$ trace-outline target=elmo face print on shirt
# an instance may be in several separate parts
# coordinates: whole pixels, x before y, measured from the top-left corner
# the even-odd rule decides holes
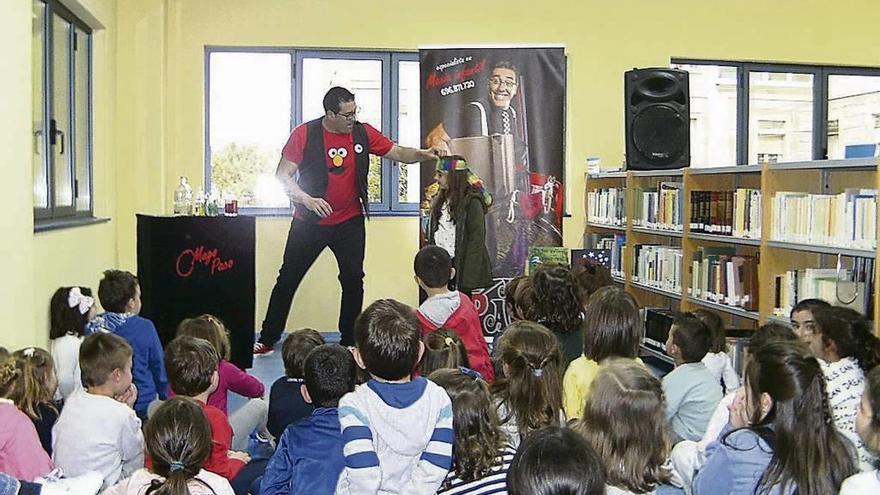
[[[345,158],[348,156],[348,150],[342,146],[338,148],[331,148],[326,151],[333,165],[329,172],[338,175],[344,172],[345,168],[342,166]]]

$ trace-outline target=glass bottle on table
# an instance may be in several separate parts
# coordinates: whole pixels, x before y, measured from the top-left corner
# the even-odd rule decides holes
[[[188,180],[186,176],[181,176],[179,179],[179,186],[174,190],[173,201],[174,199],[173,208],[174,215],[192,215],[193,199],[193,193],[192,188],[188,185]]]
[[[238,201],[233,193],[227,193],[225,200],[225,204],[224,211],[226,216],[236,216],[238,213]]]
[[[206,212],[205,207],[206,203],[206,199],[204,191],[200,186],[196,194],[195,201],[195,209],[194,216],[205,216]]]
[[[212,187],[206,198],[206,204],[205,208],[207,216],[218,216],[218,192],[216,187]]]

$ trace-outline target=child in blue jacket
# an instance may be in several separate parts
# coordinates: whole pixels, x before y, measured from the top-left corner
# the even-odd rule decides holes
[[[354,389],[356,364],[350,352],[339,344],[324,344],[314,348],[307,356],[304,367],[305,382],[301,387],[302,396],[316,407],[312,414],[288,426],[282,435],[276,451],[270,460],[261,483],[259,495],[280,495],[333,493],[345,464],[343,453],[343,443],[337,407],[340,398]]]
[[[148,406],[157,399],[167,400],[168,382],[165,369],[163,349],[154,324],[149,320],[138,315],[141,309],[141,293],[137,278],[131,272],[116,270],[106,270],[99,285],[98,296],[105,313],[98,315],[88,326],[93,329],[113,333],[125,339],[133,349],[133,363],[132,368],[133,382],[137,388],[137,399],[134,405],[134,409],[141,421],[146,421]]]

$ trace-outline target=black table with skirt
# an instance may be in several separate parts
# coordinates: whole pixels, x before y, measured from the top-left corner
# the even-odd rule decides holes
[[[183,319],[210,313],[224,322],[229,333],[231,348],[231,362],[243,369],[252,367],[255,317],[255,218],[249,216],[211,217],[178,216],[174,217],[139,215],[137,217],[137,250],[138,276],[142,292],[142,316],[154,322],[164,347],[174,338],[177,326]]]

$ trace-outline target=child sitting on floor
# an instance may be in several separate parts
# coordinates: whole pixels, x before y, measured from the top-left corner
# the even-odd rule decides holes
[[[621,288],[612,286],[607,286],[599,289],[591,296],[586,308],[583,355],[571,362],[565,373],[563,382],[564,406],[567,417],[573,419],[580,418],[590,390],[591,384],[605,362],[612,358],[630,359],[642,364],[638,356],[639,346],[644,337],[644,329],[638,305],[633,297]]]
[[[723,395],[720,384],[702,361],[710,347],[710,331],[701,320],[692,314],[686,313],[677,316],[673,321],[666,344],[666,351],[675,361],[676,368],[665,376],[662,381],[667,404],[667,419],[669,423],[671,440],[673,445],[683,440],[699,441],[704,435],[711,417]]]
[[[314,409],[313,405],[305,401],[301,391],[304,380],[304,363],[310,351],[326,342],[319,332],[309,327],[291,332],[282,345],[282,357],[286,374],[278,379],[271,385],[267,429],[274,438],[278,439],[289,425],[302,418],[309,416]]]
[[[451,466],[453,435],[451,400],[443,389],[423,377],[412,379],[411,374],[423,351],[419,322],[412,308],[394,300],[385,299],[376,301],[363,311],[356,320],[354,329],[356,346],[353,352],[357,364],[369,372],[371,379],[340,400],[339,417],[343,437],[346,463],[335,493],[361,495],[395,493],[411,495],[436,493]]]
[[[137,278],[129,272],[117,270],[107,270],[99,284],[98,294],[102,307],[107,311],[95,318],[94,326],[117,335],[125,339],[133,349],[133,381],[137,389],[137,399],[134,405],[134,410],[142,421],[146,420],[150,404],[158,399],[163,400],[167,398],[168,382],[163,365],[163,349],[155,327],[151,321],[138,315],[141,309],[141,291]]]
[[[249,436],[255,429],[265,437],[268,411],[268,402],[262,399],[265,392],[265,386],[256,378],[229,362],[231,349],[228,334],[222,321],[212,315],[206,314],[198,317],[183,320],[178,326],[176,336],[185,335],[206,340],[211,343],[220,358],[218,369],[219,380],[217,388],[208,398],[208,404],[217,408],[229,416],[229,421],[233,429],[233,438],[232,449],[240,451],[247,449]],[[232,414],[228,413],[228,394],[229,390],[250,399]]]
[[[448,328],[457,334],[467,350],[469,362],[472,368],[479,372],[490,382],[494,380],[494,374],[478,313],[469,297],[459,291],[451,291],[447,288],[449,282],[455,275],[452,260],[446,250],[436,245],[423,247],[417,254],[414,261],[415,278],[418,285],[427,293],[428,297],[420,306],[417,313],[424,335],[441,327]]]
[[[865,389],[862,397],[858,415],[856,419],[856,428],[865,448],[876,457],[880,457],[880,367],[875,367],[867,376]],[[840,495],[859,495],[871,493],[880,493],[880,469],[875,465],[873,469],[855,475],[845,480],[841,488]]]
[[[457,495],[491,493],[506,493],[506,474],[515,452],[514,448],[509,445],[507,437],[501,429],[487,383],[473,370],[466,368],[443,368],[431,374],[429,379],[444,388],[452,400],[455,437],[453,448],[453,466],[437,495]]]
[[[53,458],[57,467],[61,468],[66,476],[79,476],[88,471],[98,471],[104,476],[104,488],[111,486],[143,466],[144,458],[144,444],[140,421],[132,407],[136,400],[138,391],[132,382],[132,348],[123,338],[111,333],[97,332],[86,337],[80,347],[79,363],[81,367],[84,390],[74,392],[68,399],[52,431],[53,447]]]
[[[33,422],[39,436],[41,444],[48,455],[52,456],[52,429],[59,416],[59,408],[54,399],[58,384],[54,369],[54,363],[50,354],[45,349],[29,347],[15,352],[13,356],[16,366],[20,373],[13,399],[16,404]]]
[[[285,495],[333,493],[345,463],[343,452],[343,439],[339,419],[338,405],[340,397],[354,390],[356,365],[350,352],[339,344],[324,344],[314,348],[304,362],[305,383],[301,387],[301,394],[316,407],[311,415],[289,426],[281,437],[276,451],[268,465],[259,490],[260,495]]]
[[[559,345],[556,338],[547,328],[534,322],[522,320],[512,323],[502,334],[498,341],[497,357],[504,375],[492,385],[491,389],[502,428],[515,448],[523,437],[540,427],[563,424],[565,418],[562,410],[561,361]]]
[[[203,465],[211,453],[212,447],[211,426],[200,405],[193,399],[181,396],[169,399],[156,409],[145,428],[145,439],[152,466],[150,470],[140,469],[129,478],[104,491],[101,495],[141,495],[145,493],[176,495],[233,495],[233,490],[226,479],[218,475],[204,470]]]
[[[461,367],[470,368],[466,348],[456,333],[450,330],[442,327],[422,337],[425,351],[418,367],[419,375],[427,377],[438,369],[448,368],[457,369]]]

